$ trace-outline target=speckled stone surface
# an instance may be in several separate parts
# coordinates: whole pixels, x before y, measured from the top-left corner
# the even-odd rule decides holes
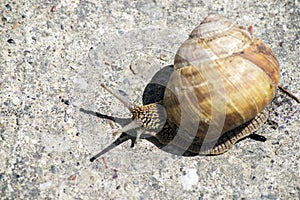
[[[117,138],[112,135],[120,126],[107,119],[99,118],[91,114],[80,112],[80,108],[122,118],[130,117],[129,112],[114,98],[98,86],[102,82],[120,91],[132,102],[141,104],[144,90],[155,74],[173,63],[173,58],[180,44],[185,40],[192,29],[209,13],[217,13],[225,16],[245,27],[252,26],[254,35],[268,44],[277,56],[281,66],[281,77],[280,84],[287,88],[299,98],[300,78],[300,6],[299,1],[212,1],[156,1],[121,1],[115,2],[67,0],[61,1],[13,1],[5,0],[0,2],[0,40],[1,46],[0,65],[0,199],[300,199],[300,116],[299,104],[279,91],[269,107],[271,124],[266,124],[257,132],[268,139],[264,143],[248,139],[241,141],[225,154],[213,157],[183,157],[164,152],[146,140],[139,141],[133,149],[128,141],[108,152],[95,162],[90,163],[89,158],[99,152]]]

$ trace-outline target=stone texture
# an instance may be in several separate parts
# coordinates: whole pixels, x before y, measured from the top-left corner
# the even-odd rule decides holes
[[[79,111],[80,108],[122,118],[129,118],[129,113],[119,102],[98,85],[102,83],[119,90],[134,103],[141,104],[144,90],[155,74],[173,63],[173,57],[181,43],[187,38],[190,31],[209,13],[219,13],[246,27],[252,26],[254,35],[268,44],[277,56],[281,66],[281,84],[299,97],[300,80],[299,27],[300,5],[298,1],[188,1],[120,1],[116,2],[67,0],[63,1],[7,1],[0,2],[0,41],[1,45],[0,62],[0,195],[1,199],[243,199],[300,199],[300,133],[299,104],[279,91],[269,107],[271,124],[265,124],[258,132],[266,137],[267,141],[263,143],[247,139],[235,145],[233,149],[222,155],[213,157],[183,157],[164,152],[145,140],[138,142],[134,149],[130,148],[130,142],[126,142],[110,151],[96,162],[90,163],[88,159],[114,140],[112,133],[121,127],[107,119],[103,119]],[[185,191],[181,181],[192,168],[200,179]]]

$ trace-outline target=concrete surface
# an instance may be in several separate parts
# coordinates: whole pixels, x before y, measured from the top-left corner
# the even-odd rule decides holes
[[[279,90],[273,102],[269,107],[273,123],[265,124],[258,132],[266,137],[267,141],[263,143],[247,139],[240,142],[225,154],[213,157],[183,157],[164,152],[146,140],[139,141],[135,147],[131,149],[129,140],[108,152],[96,162],[90,163],[88,159],[116,139],[112,134],[121,126],[110,121],[79,111],[80,108],[122,118],[128,118],[130,113],[114,98],[99,86],[99,82],[120,90],[133,102],[141,105],[143,91],[156,73],[172,63],[175,52],[191,31],[209,13],[221,14],[246,27],[253,25],[253,34],[268,44],[277,56],[281,66],[281,84],[300,98],[300,50],[300,6],[299,1],[192,1],[188,4],[185,0],[172,1],[121,1],[115,2],[67,0],[61,1],[13,1],[5,0],[0,2],[0,38],[1,44],[0,65],[0,157],[0,199],[300,199],[300,133],[299,105]]]

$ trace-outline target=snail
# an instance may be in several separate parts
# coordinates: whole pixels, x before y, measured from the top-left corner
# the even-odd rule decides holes
[[[168,82],[162,101],[146,105],[138,106],[129,102],[117,92],[101,84],[101,86],[122,102],[132,114],[132,121],[121,129],[116,132],[118,134],[137,129],[137,134],[134,138],[139,138],[143,131],[148,133],[163,145],[171,144],[186,152],[198,155],[217,155],[226,152],[238,141],[249,136],[255,138],[255,132],[268,118],[267,106],[273,99],[278,86],[280,74],[279,64],[275,56],[268,46],[261,41],[255,38],[244,28],[219,15],[209,15],[190,33],[189,37],[179,48],[174,59],[174,69]],[[104,150],[89,160],[93,161],[108,150]],[[263,140],[264,136],[256,138]]]

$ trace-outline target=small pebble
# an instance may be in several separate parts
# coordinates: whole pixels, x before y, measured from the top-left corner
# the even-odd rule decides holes
[[[56,6],[54,4],[51,8],[50,12],[55,12],[56,10]]]
[[[62,99],[62,102],[67,105],[70,105],[70,101],[68,100]]]
[[[13,27],[13,29],[17,29],[19,25],[18,21],[16,21],[13,25],[12,29]]]
[[[136,185],[139,185],[139,180],[135,179],[134,181],[133,179],[133,183]]]
[[[13,105],[17,105],[15,106],[20,105],[20,99],[18,97],[14,97],[12,100]]]
[[[193,185],[197,184],[199,180],[199,175],[198,177],[197,170],[195,169],[187,169],[185,174],[179,178],[180,181],[185,191],[186,190],[191,190]]]
[[[51,165],[51,170],[53,174],[57,173],[57,169],[55,165]]]
[[[11,44],[15,44],[15,41],[12,39],[8,39],[7,42]]]
[[[49,181],[45,182],[39,185],[41,186],[39,188],[42,190],[44,190],[48,188],[52,185],[52,181]]]
[[[6,4],[5,7],[10,11],[12,11],[12,7],[8,4]]]

